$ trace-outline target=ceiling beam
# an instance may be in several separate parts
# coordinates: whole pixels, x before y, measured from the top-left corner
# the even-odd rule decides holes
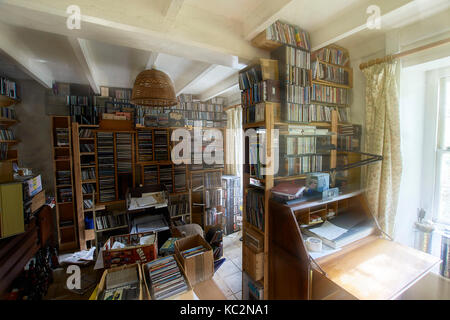
[[[264,1],[259,1],[259,5],[255,9],[251,10],[251,14],[247,18],[244,23],[244,35],[246,40],[251,40],[257,35],[280,18],[281,11],[288,5],[295,0],[266,0]]]
[[[201,101],[206,101],[210,99],[223,94],[238,87],[239,87],[238,78],[238,77],[237,73],[236,73],[225,79],[207,90],[199,95],[200,102]]]
[[[213,65],[215,64],[211,65],[210,65],[203,69],[199,72],[195,74],[194,75],[189,81],[184,84],[181,88],[177,89],[176,95],[178,96],[179,94],[183,93],[183,92],[185,89],[201,80],[203,77],[217,67],[217,65]]]
[[[149,56],[149,58],[146,66],[146,70],[147,70],[151,69],[155,67],[156,63],[159,53],[157,52],[152,51]]]
[[[18,35],[12,27],[0,22],[0,50],[7,58],[9,60],[18,66],[22,71],[46,88],[51,89],[54,81],[52,74],[44,62],[40,61],[40,59],[34,56],[27,45],[23,43]]]
[[[91,87],[96,94],[100,94],[100,88],[97,80],[95,62],[91,53],[87,41],[88,40],[71,37],[68,37],[68,40],[81,67],[81,68]]]

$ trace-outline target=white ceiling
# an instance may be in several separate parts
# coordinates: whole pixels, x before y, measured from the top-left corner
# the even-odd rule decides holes
[[[0,57],[0,73],[17,73],[16,79],[27,74],[48,88],[53,81],[89,84],[97,91],[99,86],[132,87],[134,79],[139,72],[153,65],[170,76],[178,93],[191,93],[203,98],[212,97],[219,94],[224,96],[239,93],[236,87],[238,69],[256,57],[268,57],[269,53],[251,46],[250,39],[278,19],[297,25],[309,31],[315,48],[334,42],[350,47],[364,47],[369,40],[374,43],[366,50],[380,50],[379,46],[384,45],[384,33],[402,23],[410,23],[429,14],[448,8],[450,0],[234,0],[129,0],[125,2],[106,0],[0,0],[0,51],[21,68],[6,67]],[[381,30],[368,30],[366,26],[367,15],[366,10],[370,4],[379,5],[384,25]],[[81,30],[69,30],[66,26],[67,6],[77,4],[81,10]]]

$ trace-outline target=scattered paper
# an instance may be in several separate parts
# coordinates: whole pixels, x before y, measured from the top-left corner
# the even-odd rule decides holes
[[[337,238],[341,235],[347,232],[348,230],[337,226],[333,224],[328,221],[325,221],[321,226],[316,228],[310,229],[310,231],[317,235],[321,237],[329,240],[333,240]]]

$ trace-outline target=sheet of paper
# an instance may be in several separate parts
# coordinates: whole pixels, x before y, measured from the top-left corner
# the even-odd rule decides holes
[[[346,232],[348,230],[337,226],[333,224],[328,221],[325,221],[321,226],[316,228],[310,229],[310,231],[318,235],[319,236],[329,240],[333,240],[335,239]]]
[[[139,207],[144,207],[152,205],[158,202],[157,201],[152,195],[147,195],[144,197],[136,199],[136,202]]]

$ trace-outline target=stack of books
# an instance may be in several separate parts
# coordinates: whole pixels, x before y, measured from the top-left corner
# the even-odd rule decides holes
[[[155,161],[168,160],[169,153],[168,142],[168,135],[167,131],[163,130],[155,130],[154,133],[154,145]]]
[[[344,51],[339,49],[335,47],[327,47],[320,49],[314,53],[313,59],[315,60],[317,59],[321,61],[337,65],[346,66],[349,61],[349,56]]]
[[[56,173],[56,184],[59,185],[71,185],[71,171],[69,170],[58,170]]]
[[[158,183],[158,167],[156,166],[144,166],[144,186],[156,184]]]
[[[116,133],[116,147],[117,165],[117,169],[118,173],[132,173],[132,133]]]
[[[165,166],[161,165],[160,168],[160,183],[165,185],[170,194],[172,191],[173,193],[173,188],[172,171],[172,167],[171,165],[167,165]]]
[[[186,166],[184,165],[176,165],[178,166],[174,166],[174,192],[182,192],[186,190]]]
[[[0,77],[0,93],[1,95],[5,95],[11,98],[16,99],[17,97],[17,89],[16,84],[15,82],[4,77]]]
[[[14,108],[3,107],[1,108],[0,109],[0,117],[10,119],[16,119],[16,114]]]
[[[114,146],[114,138],[112,132],[97,132],[97,153],[98,163],[99,185],[99,198],[100,202],[107,202],[112,201],[116,199],[115,180]]]
[[[316,102],[322,103],[326,103],[346,105],[350,105],[350,93],[349,89],[333,87],[322,85],[317,84],[313,84],[312,86],[311,99]]]
[[[127,224],[126,214],[116,214],[106,213],[102,215],[96,215],[96,222],[97,228],[98,230],[102,230],[119,227],[124,226],[128,225]]]
[[[278,21],[274,23],[266,29],[266,39],[297,47],[302,48],[306,50],[310,50],[310,43],[309,34],[298,27],[291,25]]]
[[[171,195],[169,198],[168,210],[169,210],[170,217],[174,217],[182,215],[189,214],[190,210],[189,194],[181,194],[179,195]]]
[[[254,189],[249,189],[246,195],[246,218],[247,222],[264,232],[264,219],[265,215],[264,210],[264,193],[262,190]]]
[[[56,146],[59,147],[65,147],[69,146],[69,129],[67,128],[55,128],[56,140]]]
[[[339,84],[348,85],[349,83],[349,75],[348,71],[344,69],[337,66],[333,66],[324,64],[318,61],[312,62],[312,75],[313,79],[331,82]]]
[[[143,131],[139,131],[137,132],[138,144],[138,162],[152,161],[153,159],[153,152],[152,154],[153,146],[153,138],[152,131],[147,130]]]
[[[82,184],[82,193],[85,194],[91,194],[95,192],[95,185],[91,183],[86,183],[88,184]]]
[[[189,289],[185,279],[173,255],[149,262],[145,266],[150,282],[150,287],[152,298],[156,300],[161,300],[183,292]]]
[[[82,181],[89,180],[91,180],[96,179],[95,172],[95,168],[89,168],[85,169],[82,169],[81,171],[81,175]]]

